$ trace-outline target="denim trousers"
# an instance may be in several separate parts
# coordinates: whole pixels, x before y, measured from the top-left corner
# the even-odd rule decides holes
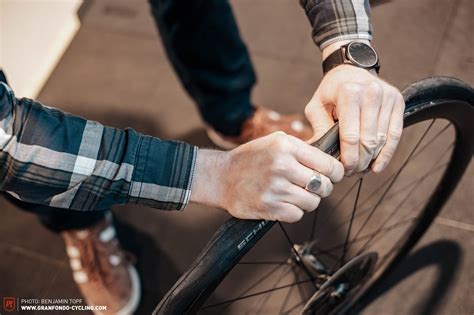
[[[168,57],[184,88],[193,99],[197,105],[202,118],[207,124],[223,134],[231,136],[239,134],[242,123],[253,114],[254,109],[250,100],[251,90],[256,81],[255,73],[246,47],[242,40],[231,8],[227,0],[150,0],[151,11]],[[74,229],[82,229],[92,225],[103,219],[108,211],[91,211],[85,212],[65,210],[42,205],[36,205],[17,200],[5,192],[4,197],[22,209],[37,214],[44,226],[53,231],[57,232]],[[5,74],[0,70],[0,80],[6,82]]]

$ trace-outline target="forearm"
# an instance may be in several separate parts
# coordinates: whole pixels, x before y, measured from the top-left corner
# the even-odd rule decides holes
[[[196,149],[190,145],[169,141],[164,141],[140,134],[131,129],[121,130],[113,128],[50,108],[28,99],[17,100],[5,85],[0,85],[0,158],[2,167],[0,169],[0,190],[9,192],[14,196],[25,201],[58,207],[79,210],[89,210],[106,209],[115,204],[138,203],[162,209],[181,209],[188,203]]]
[[[322,50],[334,43],[346,40],[366,40],[370,41],[372,37],[372,31],[370,19],[370,6],[368,0],[303,0],[299,0],[304,9],[312,27],[312,36],[314,41],[318,46]]]

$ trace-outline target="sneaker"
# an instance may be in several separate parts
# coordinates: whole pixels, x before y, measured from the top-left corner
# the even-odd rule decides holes
[[[267,135],[277,131],[282,131],[289,135],[291,135],[303,140],[309,140],[313,134],[312,129],[304,117],[304,116],[296,114],[292,115],[284,115],[262,107],[256,107],[254,114],[244,122],[240,136],[226,136],[218,132],[211,128],[206,129],[208,136],[214,144],[221,148],[230,150],[240,145],[250,141]]]
[[[62,232],[73,273],[73,277],[79,288],[87,304],[93,306],[107,306],[107,311],[94,311],[95,314],[111,314],[124,315],[133,314],[138,306],[141,297],[140,282],[137,271],[132,264],[131,255],[121,249],[116,234],[110,214],[103,220],[87,229],[77,230],[70,230]]]

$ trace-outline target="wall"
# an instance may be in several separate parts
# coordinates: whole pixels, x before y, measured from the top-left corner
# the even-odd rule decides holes
[[[83,0],[0,0],[0,66],[6,73],[10,84],[17,96],[35,98],[53,70],[80,26],[77,11]]]

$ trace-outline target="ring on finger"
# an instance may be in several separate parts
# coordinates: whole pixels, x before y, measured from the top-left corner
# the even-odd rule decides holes
[[[317,193],[317,192],[321,186],[322,183],[321,176],[318,172],[314,171],[313,170],[313,174],[311,178],[305,187],[306,190],[313,193]]]

